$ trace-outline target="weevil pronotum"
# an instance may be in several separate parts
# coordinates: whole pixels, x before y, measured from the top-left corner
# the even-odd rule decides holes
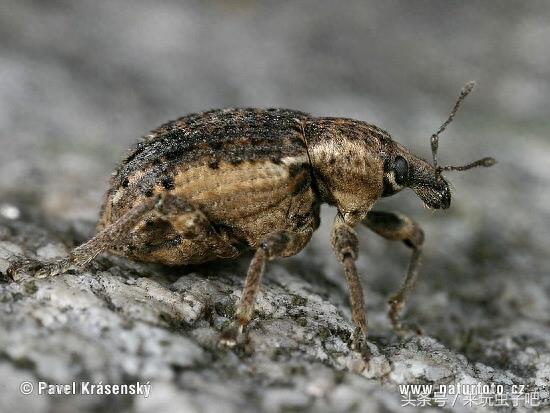
[[[371,210],[376,201],[409,186],[429,208],[449,208],[451,200],[449,185],[440,173],[449,170],[465,170],[477,166],[492,166],[495,160],[488,157],[464,166],[439,166],[437,162],[438,138],[453,119],[462,101],[475,85],[471,82],[466,84],[448,118],[431,138],[433,165],[411,154],[406,148],[394,141],[386,131],[365,122],[344,118],[314,117],[302,112],[285,109],[223,109],[188,115],[165,124],[143,138],[114,172],[103,204],[96,237],[72,250],[69,257],[43,263],[28,259],[14,263],[8,272],[12,276],[23,270],[41,277],[57,274],[75,266],[84,266],[105,250],[134,260],[172,265],[196,264],[212,260],[234,258],[248,250],[255,251],[247,273],[244,289],[238,303],[233,323],[222,332],[221,341],[228,345],[235,344],[251,318],[266,262],[274,258],[295,255],[304,248],[320,224],[319,207],[324,203],[337,207],[337,213],[332,228],[331,243],[337,258],[342,264],[348,286],[355,329],[352,341],[353,347],[367,357],[367,323],[363,292],[356,268],[358,242],[354,227],[360,223],[387,239],[402,241],[412,249],[412,257],[400,289],[389,300],[389,317],[395,330],[402,331],[399,314],[416,281],[424,234],[417,224],[404,215]]]

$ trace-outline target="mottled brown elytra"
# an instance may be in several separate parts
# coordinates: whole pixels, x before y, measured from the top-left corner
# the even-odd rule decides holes
[[[40,277],[57,274],[75,266],[83,266],[105,251],[135,260],[173,265],[197,264],[212,260],[234,258],[248,250],[255,250],[232,326],[222,331],[221,342],[234,346],[251,317],[266,261],[296,254],[303,249],[320,223],[320,205],[326,203],[337,208],[330,240],[337,258],[343,265],[349,289],[355,331],[351,345],[367,357],[367,323],[362,289],[355,265],[358,251],[357,237],[354,228],[359,222],[387,239],[402,241],[412,249],[412,257],[401,288],[390,300],[389,316],[395,330],[403,331],[398,315],[415,283],[424,234],[417,224],[404,215],[370,210],[377,200],[409,187],[431,208],[449,208],[451,199],[449,187],[441,172],[447,170],[464,170],[476,166],[492,166],[495,162],[491,157],[460,167],[437,166],[438,137],[452,120],[461,102],[474,86],[471,81],[465,86],[448,118],[431,140],[433,164],[414,156],[382,129],[364,122],[346,118],[314,117],[302,112],[285,109],[223,109],[188,115],[165,124],[143,138],[114,172],[102,208],[97,235],[71,252],[69,257],[44,263],[29,259],[18,259],[7,272],[13,277],[25,271]]]

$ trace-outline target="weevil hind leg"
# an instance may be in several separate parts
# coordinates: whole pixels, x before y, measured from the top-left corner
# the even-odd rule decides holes
[[[199,253],[206,249],[214,258],[236,256],[239,250],[229,244],[216,233],[203,213],[182,199],[170,194],[164,194],[156,197],[147,198],[132,208],[116,221],[104,227],[98,234],[88,241],[72,250],[68,257],[44,262],[27,258],[16,258],[8,270],[8,276],[15,280],[19,279],[19,274],[25,272],[33,274],[35,278],[43,278],[59,274],[75,267],[83,267],[103,252],[110,251],[140,261],[158,261],[158,257],[148,255],[150,247],[146,246],[147,242],[151,240],[151,232],[143,228],[151,218],[163,221],[173,232],[183,239],[190,240],[192,245],[196,244]],[[168,258],[172,259],[174,264],[185,264],[192,251],[187,251],[183,253],[176,247],[172,249],[165,247],[161,251],[164,262],[170,262]],[[154,237],[162,239],[166,234],[161,231]],[[132,251],[127,248],[131,245],[136,248]],[[201,261],[200,254],[197,260]]]
[[[245,281],[245,285],[240,299],[237,305],[234,319],[229,326],[222,331],[220,343],[231,348],[241,341],[243,329],[249,324],[253,314],[256,298],[260,288],[263,275],[265,271],[266,262],[277,257],[285,257],[293,255],[300,251],[307,243],[311,237],[313,230],[309,228],[301,232],[296,232],[284,230],[271,233],[264,238],[254,255],[248,269]]]
[[[360,353],[367,362],[371,355],[367,342],[368,332],[368,328],[363,291],[355,263],[358,255],[358,239],[356,234],[352,227],[345,223],[340,214],[335,217],[332,229],[331,238],[331,243],[335,254],[338,260],[342,263],[349,292],[349,296],[351,305],[352,320],[355,325],[355,329],[352,335],[352,349]]]
[[[402,334],[412,329],[405,328],[400,319],[400,314],[404,307],[408,298],[413,290],[417,280],[422,248],[424,240],[424,233],[417,223],[403,215],[389,212],[375,211],[370,211],[363,222],[367,227],[383,237],[390,240],[395,240],[404,242],[408,247],[412,249],[412,253],[406,274],[403,279],[399,290],[391,296],[388,302],[390,306],[388,316],[393,328],[398,334]],[[420,328],[416,327],[412,331],[417,333],[421,333]]]
[[[9,259],[10,264],[6,271],[7,276],[13,280],[18,281],[23,273],[33,274],[34,278],[44,278],[51,275],[56,275],[71,268],[70,258],[62,258],[46,261],[42,261],[24,256],[14,256]]]
[[[167,264],[180,265],[205,262],[214,259],[236,257],[240,251],[215,230],[208,218],[197,206],[193,205],[182,198],[167,194],[157,203],[155,208],[134,232],[121,252],[122,254],[139,261],[160,262]]]
[[[44,278],[62,273],[73,267],[83,267],[104,251],[114,248],[124,240],[126,239],[128,232],[138,224],[145,214],[153,209],[160,198],[150,198],[135,206],[115,222],[105,228],[88,241],[72,250],[68,257],[42,262],[37,260],[26,258],[18,258],[13,261],[7,271],[8,276],[15,280],[19,279],[19,274],[25,272],[32,273],[35,278]]]

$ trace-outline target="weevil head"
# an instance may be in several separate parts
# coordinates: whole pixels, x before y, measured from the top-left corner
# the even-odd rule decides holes
[[[439,166],[437,160],[437,154],[439,142],[439,136],[453,120],[462,102],[475,86],[475,82],[469,81],[462,89],[448,117],[436,132],[430,138],[433,161],[433,165],[411,154],[402,146],[396,143],[390,146],[384,169],[384,187],[383,196],[388,196],[406,187],[411,187],[427,206],[436,209],[440,208],[445,209],[450,206],[451,195],[448,183],[440,174],[444,171],[464,171],[478,166],[489,167],[497,162],[491,157],[483,158],[469,164],[458,166]]]
[[[315,174],[318,178],[322,200],[337,206],[347,223],[353,224],[363,219],[378,197],[391,196],[407,187],[412,189],[429,208],[440,209],[450,208],[451,194],[448,182],[442,176],[442,171],[462,171],[480,166],[489,167],[497,163],[493,158],[487,157],[465,165],[457,166],[439,166],[437,160],[437,153],[440,135],[452,121],[465,97],[473,90],[475,84],[472,80],[464,85],[447,119],[431,137],[431,145],[433,164],[413,155],[403,146],[393,141],[388,133],[372,125],[350,119],[322,118],[310,123],[305,135],[308,146],[308,152]]]
[[[381,196],[384,197],[390,196],[406,188],[412,189],[424,203],[428,207],[434,209],[445,209],[449,208],[451,201],[451,194],[448,182],[439,174],[435,167],[424,160],[412,154],[404,147],[394,141],[384,153],[384,183]]]
[[[439,166],[437,160],[439,136],[452,121],[461,103],[474,87],[474,83],[470,82],[465,85],[447,119],[431,138],[431,145],[433,160],[433,165],[412,154],[403,146],[392,140],[389,134],[376,126],[350,119],[334,118],[318,118],[307,123],[304,132],[310,161],[322,201],[335,205],[348,224],[353,225],[364,219],[372,206],[378,198],[392,195],[406,188],[410,188],[417,194],[427,207],[435,209],[448,209],[451,202],[451,194],[448,182],[442,176],[443,171],[462,171],[481,166],[488,167],[497,163],[493,158],[487,157],[465,165],[457,166]]]
[[[356,120],[335,118],[320,118],[309,124],[305,129],[309,155],[322,201],[336,206],[348,224],[353,225],[364,219],[368,212],[379,198],[393,195],[406,188],[412,188],[428,208],[443,209],[450,207],[451,196],[449,185],[433,166],[424,160],[411,154],[406,148],[393,140],[387,132],[373,125]]]

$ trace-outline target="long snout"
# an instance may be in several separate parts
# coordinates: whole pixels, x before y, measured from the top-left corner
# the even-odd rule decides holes
[[[418,160],[412,168],[409,185],[421,199],[427,207],[435,209],[445,209],[449,208],[451,201],[451,194],[449,184],[444,178],[439,175],[436,175],[434,168],[426,162],[422,160]]]
[[[451,192],[448,184],[442,177],[440,181],[431,185],[421,184],[415,185],[411,187],[424,203],[427,207],[435,209],[445,209],[449,208],[451,201]]]

